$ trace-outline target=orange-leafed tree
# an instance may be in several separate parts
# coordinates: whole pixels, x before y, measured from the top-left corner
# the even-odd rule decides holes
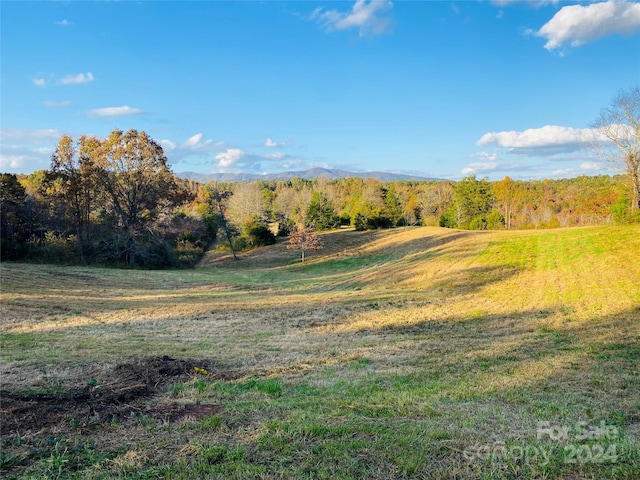
[[[301,252],[301,262],[304,263],[305,259],[305,252],[310,251],[316,251],[322,249],[323,245],[321,240],[315,232],[312,226],[301,224],[297,224],[289,235],[289,243],[287,246],[288,249],[297,250]]]

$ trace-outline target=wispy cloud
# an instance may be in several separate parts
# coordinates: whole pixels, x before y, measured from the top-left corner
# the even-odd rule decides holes
[[[286,171],[294,166],[311,168],[309,163],[297,157],[275,152],[264,155],[248,152],[238,148],[229,148],[215,155],[215,159],[217,171],[254,172],[252,173]]]
[[[493,0],[492,3],[496,5],[501,7],[508,6],[515,4],[520,4],[525,3],[537,8],[540,7],[551,4],[555,5],[555,4],[559,3],[559,0]]]
[[[529,31],[534,35],[548,39],[543,48],[554,50],[568,45],[574,48],[603,37],[615,34],[632,34],[640,28],[640,3],[623,0],[607,0],[609,1],[584,5],[572,5],[563,7],[555,14],[551,20],[544,25],[537,31]]]
[[[88,116],[91,118],[112,117],[121,116],[128,116],[135,115],[143,113],[142,110],[125,105],[126,106],[114,107],[109,107],[94,109],[88,112]]]
[[[49,167],[50,162],[50,156],[61,133],[54,129],[32,129],[10,128],[0,128],[0,171],[15,173],[24,173]]]
[[[65,76],[61,78],[53,74],[47,75],[48,79],[40,74],[32,79],[33,84],[38,87],[46,87],[50,85],[62,86],[86,84],[94,81],[96,77],[90,72],[87,73],[71,74]]]
[[[94,81],[94,75],[90,72],[85,73],[80,73],[76,75],[68,75],[62,78],[59,83],[62,85],[72,85],[85,84]]]
[[[301,162],[299,158],[277,151],[271,151],[265,154],[257,154],[236,146],[231,147],[225,142],[208,139],[201,133],[196,133],[183,142],[179,142],[168,139],[163,139],[159,141],[171,163],[174,164],[188,163],[191,168],[196,165],[209,171],[228,172],[257,172],[286,170],[288,166]],[[276,142],[269,137],[260,145],[270,148],[294,144],[292,141]]]
[[[73,24],[73,23],[66,19],[62,19],[64,20],[56,21],[55,24],[57,25],[66,27],[74,25]]]
[[[0,130],[0,145],[32,143],[39,143],[52,141],[57,141],[61,134],[57,129],[26,129],[20,128],[2,127]]]
[[[197,133],[188,138],[185,142],[180,143],[167,139],[163,139],[159,141],[165,152],[169,153],[172,161],[178,162],[187,157],[198,156],[207,156],[217,151],[224,146],[224,142],[215,142],[210,139],[203,140],[204,137],[202,133]]]
[[[610,169],[606,166],[598,162],[587,161],[581,163],[577,168],[573,168],[559,169],[553,171],[552,174],[555,177],[562,177],[569,178],[578,176],[583,175],[590,175],[610,173]]]
[[[499,164],[498,162],[475,162],[469,164],[460,171],[464,175],[468,175],[483,172],[493,171],[498,168]]]
[[[49,108],[62,108],[70,105],[72,101],[68,100],[55,102],[57,101],[54,101],[47,100],[43,102],[43,105]]]
[[[282,147],[289,146],[293,144],[293,142],[289,141],[280,142],[276,142],[269,137],[265,140],[264,146],[270,148]]]
[[[349,12],[342,12],[335,10],[325,10],[319,6],[311,15],[309,19],[317,22],[328,31],[343,30],[354,28],[358,28],[360,36],[364,36],[368,34],[380,34],[388,32],[393,29],[393,23],[387,14],[393,7],[393,3],[387,0],[357,0]]]

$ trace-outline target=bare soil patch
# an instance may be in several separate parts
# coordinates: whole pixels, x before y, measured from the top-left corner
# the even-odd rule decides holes
[[[0,390],[0,436],[29,432],[60,433],[72,428],[91,429],[109,422],[120,421],[144,416],[172,423],[183,418],[198,419],[221,411],[221,406],[214,404],[181,403],[166,400],[167,389],[172,384],[186,381],[199,373],[212,381],[220,379],[232,379],[240,376],[235,373],[222,370],[212,359],[177,359],[166,356],[150,357],[119,365],[97,378],[91,378],[86,385],[53,392]]]

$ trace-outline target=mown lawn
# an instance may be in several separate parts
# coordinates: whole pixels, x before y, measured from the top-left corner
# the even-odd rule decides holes
[[[525,478],[639,478],[640,467],[640,226],[620,226],[517,232],[467,232],[424,227],[371,232],[338,231],[322,234],[326,249],[311,254],[303,266],[283,243],[244,254],[238,263],[212,251],[197,269],[185,271],[140,271],[1,263],[1,475],[6,478]]]

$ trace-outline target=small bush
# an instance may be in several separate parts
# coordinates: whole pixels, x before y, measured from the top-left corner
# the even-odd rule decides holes
[[[61,263],[63,264],[77,261],[79,246],[76,235],[67,235],[59,234],[49,231],[45,233],[44,238],[38,238],[34,236],[29,240],[30,248],[33,258],[49,263]]]
[[[487,229],[487,221],[484,217],[480,216],[473,218],[469,224],[468,229],[473,230],[483,230]]]
[[[487,216],[486,221],[486,228],[494,230],[503,228],[505,224],[505,220],[502,214],[496,210],[492,210]]]
[[[247,232],[247,240],[249,245],[253,247],[269,245],[275,244],[276,240],[275,236],[271,230],[267,226],[263,225],[259,225],[252,228]]]

